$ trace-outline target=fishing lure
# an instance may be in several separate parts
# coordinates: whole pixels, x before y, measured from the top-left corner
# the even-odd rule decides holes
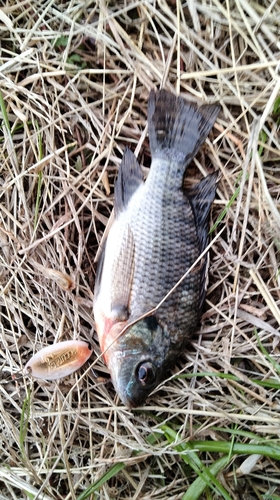
[[[92,349],[89,343],[77,340],[71,340],[57,343],[44,348],[37,352],[27,363],[25,369],[27,373],[38,379],[51,380],[59,379],[68,376],[78,369],[88,360],[92,353]]]

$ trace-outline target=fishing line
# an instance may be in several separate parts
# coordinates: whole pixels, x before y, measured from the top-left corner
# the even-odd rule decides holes
[[[163,298],[154,308],[140,316],[132,322],[126,325],[121,331],[114,339],[108,347],[103,351],[101,355],[105,354],[110,347],[129,329],[135,324],[158,311],[158,310],[162,305],[170,296],[183,281],[195,268],[199,264],[202,259],[208,252],[215,242],[220,236],[224,230],[225,225],[220,231],[208,245],[192,265],[188,269],[177,282]]]

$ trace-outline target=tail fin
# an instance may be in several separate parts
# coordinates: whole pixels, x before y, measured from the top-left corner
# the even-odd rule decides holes
[[[152,155],[154,159],[167,159],[173,162],[186,166],[195,155],[200,147],[204,142],[212,127],[220,110],[220,105],[203,105],[199,106],[195,103],[189,102],[164,90],[160,90],[157,92],[151,91],[148,106],[148,121],[150,145]]]

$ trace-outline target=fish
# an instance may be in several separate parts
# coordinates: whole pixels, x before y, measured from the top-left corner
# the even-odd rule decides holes
[[[25,373],[39,379],[48,380],[56,380],[68,376],[81,367],[89,358],[92,354],[93,350],[91,346],[88,342],[76,340],[70,340],[56,343],[48,346],[35,353],[25,366]]]
[[[219,172],[215,171],[187,190],[182,186],[187,167],[205,141],[217,118],[220,108],[218,104],[197,104],[165,90],[150,92],[148,104],[148,130],[151,154],[151,166],[145,182],[141,167],[132,151],[128,147],[124,152],[114,190],[114,221],[110,229],[97,266],[93,309],[97,333],[103,357],[109,369],[114,387],[124,405],[130,408],[142,406],[150,394],[165,378],[198,326],[205,297],[208,267],[206,255],[176,287],[178,282],[208,246],[209,212],[216,193]]]

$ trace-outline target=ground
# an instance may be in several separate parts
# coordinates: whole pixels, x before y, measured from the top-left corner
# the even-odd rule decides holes
[[[280,152],[279,137],[280,109],[280,8],[278,0],[213,0],[161,1],[49,0],[44,1],[0,1],[1,58],[0,201],[0,353],[1,373],[0,396],[0,499],[103,499],[138,500],[279,499],[280,419],[280,355],[279,351],[280,299]],[[150,397],[144,407],[131,411],[121,404],[109,380],[108,370],[101,359],[92,310],[97,252],[113,208],[115,177],[126,145],[135,152],[146,176],[151,161],[147,131],[147,103],[150,90],[161,87],[198,102],[219,102],[222,108],[212,132],[190,167],[187,183],[219,168],[221,177],[211,216],[211,261],[207,296],[200,327],[167,379]],[[24,366],[35,352],[57,341],[74,339],[90,340],[94,353],[81,370],[58,382],[37,381],[25,373]]]

